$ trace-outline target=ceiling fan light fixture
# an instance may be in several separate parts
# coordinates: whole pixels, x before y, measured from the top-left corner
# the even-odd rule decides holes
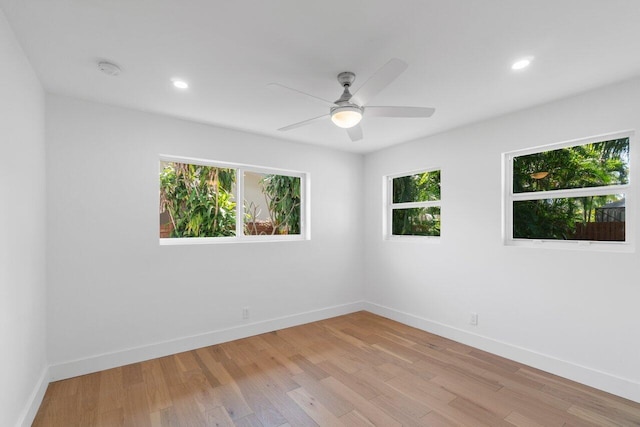
[[[361,121],[362,117],[362,108],[354,105],[348,105],[344,106],[336,107],[331,110],[331,119],[333,123],[337,126],[341,128],[351,128],[355,126]]]

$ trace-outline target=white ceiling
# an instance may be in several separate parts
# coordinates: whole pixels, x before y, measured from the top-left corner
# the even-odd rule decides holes
[[[640,75],[640,0],[629,0],[325,0],[0,0],[3,10],[48,92],[66,95],[355,152],[367,152]],[[286,132],[276,131],[281,127],[329,112],[325,106],[303,96],[268,86],[273,81],[331,100],[338,98],[342,90],[334,77],[343,70],[357,73],[354,90],[393,56],[408,62],[409,68],[371,102],[375,105],[435,106],[436,113],[431,119],[398,119],[371,117],[363,119],[364,140],[353,142],[328,120]],[[98,71],[97,61],[107,59],[122,67],[122,75],[112,78]],[[527,55],[535,56],[531,67],[516,73],[509,68],[516,59]],[[186,92],[174,88],[169,79],[176,77],[184,78],[191,86]]]

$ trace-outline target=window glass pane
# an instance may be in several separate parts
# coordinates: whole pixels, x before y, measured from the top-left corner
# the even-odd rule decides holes
[[[301,179],[297,177],[249,172],[244,173],[244,235],[301,234]]]
[[[393,179],[393,203],[418,202],[435,201],[440,200],[440,170],[427,172],[407,176],[399,177]]]
[[[425,208],[392,209],[392,235],[436,236],[440,236],[440,207],[429,207]]]
[[[235,169],[171,162],[161,162],[160,183],[160,238],[234,236],[236,231],[236,202],[234,197],[235,175]]]
[[[595,196],[521,201],[515,201],[513,205],[513,237],[527,239],[581,240],[600,241],[625,241],[625,201],[624,194],[618,195]]]
[[[611,140],[570,147],[515,157],[513,161],[513,192],[518,193],[592,187],[627,184],[629,172],[629,138]]]

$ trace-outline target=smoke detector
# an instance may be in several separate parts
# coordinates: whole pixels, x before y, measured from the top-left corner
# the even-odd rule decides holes
[[[106,61],[102,61],[98,63],[98,68],[104,73],[110,76],[117,76],[121,73],[121,69],[116,65],[110,62]]]

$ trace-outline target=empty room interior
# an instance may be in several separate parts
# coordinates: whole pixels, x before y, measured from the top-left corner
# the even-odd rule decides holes
[[[0,426],[640,426],[640,284],[639,231],[640,4],[637,0],[481,1],[462,0],[348,1],[0,0],[0,152],[4,160],[0,183],[4,229],[0,252]]]

